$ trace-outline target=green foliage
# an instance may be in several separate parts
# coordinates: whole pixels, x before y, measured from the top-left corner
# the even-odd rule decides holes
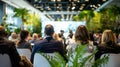
[[[79,16],[77,15],[73,17],[73,21],[80,21]]]
[[[5,27],[5,32],[6,30],[7,35],[10,35],[12,31],[11,30],[10,26],[16,26],[12,24],[8,24],[4,22],[3,24],[0,24]]]
[[[51,67],[66,67],[66,61],[64,61],[64,59],[60,54],[56,52],[55,54],[54,52],[55,56],[51,56],[48,54],[47,54],[39,52],[40,53],[42,54],[40,55],[42,55],[48,60],[51,65]]]
[[[19,34],[21,30],[20,28],[16,28],[14,31],[15,33]]]
[[[21,18],[22,22],[21,27],[21,29],[24,29],[24,22],[26,22],[29,17],[29,13],[27,9],[23,8],[15,8],[14,11],[15,15],[14,13],[14,17],[18,17]]]
[[[120,19],[120,7],[113,5],[111,7],[104,9],[105,8],[101,9],[99,13],[101,13],[101,21],[100,21],[102,24],[101,30],[102,28],[102,30],[109,29],[110,29],[117,33],[120,33],[119,30],[120,32],[120,27],[119,23]]]
[[[87,10],[88,11],[84,10],[86,11],[81,11],[78,16],[74,16],[73,19],[75,21],[82,21],[80,20],[84,21],[82,20],[86,21],[86,25],[90,31],[91,30],[97,31],[99,29],[103,31],[106,29],[110,29],[116,33],[120,33],[120,7],[113,5],[112,6],[108,8],[104,8],[102,9],[98,12],[97,13],[95,16],[95,11],[91,11]]]
[[[76,21],[86,21],[86,26],[87,26],[89,30],[94,29],[96,29],[94,27],[95,25],[93,24],[95,24],[93,20],[93,19],[95,16],[95,15],[94,11],[90,10],[86,10],[82,11],[77,15],[73,17],[73,20]],[[97,25],[96,27],[98,27]],[[93,27],[93,25],[94,25],[94,26]]]
[[[4,20],[4,23],[7,17],[6,13],[2,18],[3,22]]]
[[[26,21],[28,18],[28,14],[29,16],[28,10],[24,8],[15,8],[14,10],[15,14],[14,17],[18,17],[22,19],[22,21]]]
[[[37,33],[41,35],[42,28],[42,24],[40,20],[39,16],[34,15],[32,18],[33,18],[32,23],[32,30],[33,28],[32,33]]]
[[[95,61],[92,67],[103,67],[101,66],[107,64],[108,60],[109,60],[109,56],[105,55],[103,55],[105,56],[101,58],[97,60],[96,59],[96,63]]]
[[[79,16],[79,19],[85,19],[85,20],[88,24],[90,20],[91,19],[95,16],[93,11],[91,10],[83,10],[85,11],[81,11],[78,16]]]
[[[86,67],[88,64],[85,63],[91,63],[91,66],[93,62],[92,62],[95,54],[97,51],[97,50],[92,53],[93,54],[88,54],[86,57],[85,55],[87,51],[86,50],[87,45],[83,45],[81,46],[77,46],[75,53],[76,54],[71,54],[70,59],[69,58],[70,62],[72,62],[70,66],[68,64],[68,67]]]
[[[96,52],[98,51],[96,50],[94,50],[90,55],[89,53],[86,57],[85,55],[86,53],[86,49],[87,45],[83,45],[81,46],[77,46],[75,50],[75,53],[71,54],[70,55],[68,62],[68,66],[67,67],[88,67],[87,64],[88,62],[89,64],[88,63],[89,67],[90,67],[91,64],[91,67],[102,67],[100,66],[106,64],[109,58],[108,57],[108,56],[103,57],[99,59],[96,61],[94,61],[94,57]],[[60,56],[58,52],[57,57],[53,57],[51,60],[51,58],[44,55],[42,56],[46,57],[46,58],[50,63],[52,67],[66,67],[65,60],[61,57],[61,54]]]

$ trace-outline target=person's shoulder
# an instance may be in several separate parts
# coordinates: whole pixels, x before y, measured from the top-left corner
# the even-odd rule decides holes
[[[47,42],[47,40],[45,39],[41,40],[40,40],[34,43],[34,45],[40,45]]]
[[[6,39],[4,40],[8,43],[15,43],[13,41]]]
[[[4,43],[3,44],[10,46],[15,46],[15,43],[14,42],[7,39],[6,39],[0,44]]]
[[[51,43],[63,44],[62,43],[62,41],[56,40],[52,40]]]

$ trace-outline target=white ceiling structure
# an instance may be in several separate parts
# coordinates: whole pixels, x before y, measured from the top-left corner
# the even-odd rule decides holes
[[[34,13],[38,13],[40,15],[41,21],[45,21],[43,20],[49,21],[49,19],[45,16],[43,15],[45,14],[43,14],[38,10],[28,3],[27,1],[23,0],[1,0],[4,2],[14,7],[19,8],[27,8],[25,9],[30,10],[30,12]]]

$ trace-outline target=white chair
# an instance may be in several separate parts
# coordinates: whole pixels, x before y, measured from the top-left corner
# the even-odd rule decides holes
[[[0,67],[12,67],[10,58],[8,54],[0,54]]]
[[[34,62],[33,67],[51,67],[51,66],[48,61],[44,56],[39,53],[35,53],[34,58]],[[46,54],[47,54],[47,53],[46,52]]]
[[[106,64],[101,67],[120,67],[120,54],[104,54],[100,57],[103,57],[105,55],[109,55],[109,59],[107,63],[108,64]]]
[[[17,48],[17,50],[20,55],[24,55],[26,58],[30,60],[31,56],[31,52],[30,49],[21,48]]]

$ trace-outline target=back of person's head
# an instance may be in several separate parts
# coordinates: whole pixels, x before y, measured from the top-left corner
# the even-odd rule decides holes
[[[61,33],[64,33],[64,30],[60,30]]]
[[[37,33],[33,33],[32,38],[34,39],[38,39],[38,34]]]
[[[5,37],[6,35],[5,28],[2,26],[0,26],[0,37]]]
[[[90,31],[89,34],[91,42],[92,41],[94,41],[94,32]]]
[[[59,38],[62,38],[62,36],[59,32],[58,34]]]
[[[73,34],[72,30],[69,30],[69,33],[68,38],[69,36],[72,40]]]
[[[29,33],[27,30],[21,30],[20,35],[20,39],[23,40],[24,40],[28,37]]]
[[[108,42],[115,44],[116,42],[116,38],[114,34],[111,30],[105,30],[102,35],[101,42],[102,43],[110,43]]]
[[[45,26],[45,34],[49,36],[52,36],[54,33],[54,27],[50,24],[49,24]]]
[[[12,34],[11,32],[11,37],[14,39],[18,38],[17,37],[17,35],[14,31]]]
[[[80,27],[79,25],[75,33],[75,41],[86,41],[86,43],[89,39],[89,34],[87,29],[84,25],[80,25]]]
[[[57,40],[59,39],[59,37],[57,33],[54,33],[53,36],[54,39]]]
[[[73,33],[73,31],[71,30],[69,30],[69,33]]]

